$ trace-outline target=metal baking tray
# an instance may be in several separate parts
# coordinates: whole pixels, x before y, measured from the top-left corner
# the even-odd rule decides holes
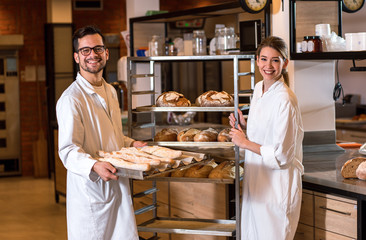
[[[234,106],[230,107],[202,107],[193,105],[189,107],[157,107],[154,105],[150,105],[152,106],[141,106],[136,108],[137,113],[138,112],[231,112],[235,111],[235,110]],[[239,104],[239,109],[244,110],[249,109],[250,104]]]
[[[187,165],[183,165],[176,168],[170,168],[164,171],[151,173],[143,171],[137,170],[129,169],[118,167],[116,167],[117,171],[116,175],[121,177],[125,177],[133,179],[141,180],[150,179],[148,178],[158,177],[162,175],[163,174],[181,169],[187,168],[197,164],[207,163],[211,159],[206,159],[209,157],[205,154],[197,153],[197,155],[201,155],[203,160],[195,161]],[[194,153],[190,156],[194,158]]]
[[[235,144],[231,142],[188,142],[170,141],[160,141],[156,142],[153,142],[155,146],[156,145],[168,147],[189,147],[208,148],[216,148],[214,149],[221,148],[231,148],[235,146]]]
[[[168,218],[158,217],[150,220],[138,225],[137,227],[139,232],[157,232],[164,233],[187,234],[209,235],[214,236],[226,236],[228,237],[235,236],[236,228],[236,220],[205,219],[178,218]]]

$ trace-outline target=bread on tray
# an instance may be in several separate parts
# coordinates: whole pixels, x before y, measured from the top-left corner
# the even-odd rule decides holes
[[[205,164],[204,163],[195,165],[191,166],[193,167],[188,168],[184,175],[184,177],[195,178],[207,178],[210,173],[217,165],[212,159],[211,161]]]
[[[195,141],[193,142],[216,142],[217,140],[218,133],[215,129],[211,128],[205,130],[203,130],[196,134],[195,135],[193,140]]]
[[[224,91],[219,92],[217,91],[210,90],[202,94],[196,99],[195,103],[197,106],[206,107],[223,107],[234,106],[234,100],[232,96],[231,95]]]
[[[208,177],[210,178],[217,179],[235,179],[235,162],[233,161],[224,161],[221,163],[211,171]],[[239,171],[240,169],[239,175],[242,175],[244,170],[243,171],[243,167],[239,166]]]
[[[187,107],[191,106],[191,105],[190,101],[186,98],[185,98],[183,94],[173,91],[163,92],[160,96],[159,95],[156,101],[156,106],[159,107]]]
[[[366,158],[362,157],[358,157],[349,160],[345,162],[341,169],[341,173],[344,178],[357,178],[356,171],[359,166],[362,162],[366,161]]]
[[[217,141],[220,142],[231,142],[231,138],[229,134],[231,129],[230,128],[226,128],[222,130],[221,130],[218,135],[217,137]]]
[[[192,128],[188,128],[183,130],[178,133],[177,140],[180,142],[193,142],[194,140],[195,135],[199,133],[201,130],[196,129]]]
[[[165,128],[163,129],[157,133],[156,134],[154,137],[154,141],[156,142],[161,141],[177,141],[178,130],[169,128]]]

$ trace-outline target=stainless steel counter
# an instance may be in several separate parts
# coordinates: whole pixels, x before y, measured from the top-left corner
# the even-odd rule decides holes
[[[340,194],[351,197],[366,199],[366,181],[355,179],[344,179],[340,172],[343,165],[346,161],[352,158],[363,156],[358,153],[358,149],[348,150],[343,153],[336,152],[310,153],[305,153],[304,155],[303,164],[305,168],[305,173],[303,177],[303,182],[304,188],[314,188],[318,187],[321,190],[331,193]],[[315,188],[310,190],[316,190]]]

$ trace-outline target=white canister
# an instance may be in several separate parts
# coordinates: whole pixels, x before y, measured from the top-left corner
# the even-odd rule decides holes
[[[357,33],[358,46],[358,50],[361,51],[362,51],[366,50],[366,32],[361,32]]]
[[[346,45],[346,50],[349,51],[358,51],[358,37],[356,33],[345,33]]]
[[[315,35],[318,36],[323,37],[321,36],[326,36],[331,35],[331,31],[330,24],[316,24],[315,27]]]

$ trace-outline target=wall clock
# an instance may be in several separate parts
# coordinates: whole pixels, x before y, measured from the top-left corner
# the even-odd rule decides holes
[[[258,13],[265,9],[269,5],[271,0],[239,0],[239,2],[242,8],[246,11],[250,13]],[[357,0],[360,1],[362,0]]]
[[[363,7],[365,0],[342,0],[342,9],[344,12],[353,13],[359,10]]]

